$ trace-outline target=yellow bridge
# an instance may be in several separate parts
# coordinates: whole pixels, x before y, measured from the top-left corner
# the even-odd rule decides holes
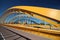
[[[0,19],[0,24],[1,26],[5,26],[5,28],[7,28],[7,29],[12,30],[13,29],[13,32],[15,30],[19,31],[20,29],[21,31],[31,34],[33,36],[33,35],[36,35],[36,37],[32,37],[28,35],[28,36],[22,34],[21,35],[25,36],[31,40],[60,40],[60,10],[57,10],[58,9],[44,8],[44,7],[35,7],[35,6],[15,6],[8,9],[4,12],[4,14],[0,17],[1,19]],[[37,38],[41,36],[41,37],[44,37],[42,39],[41,38]],[[11,17],[11,15],[14,15]],[[18,32],[18,34],[21,32]],[[44,39],[44,38],[47,38],[47,39]],[[37,37],[37,36],[39,36]],[[9,16],[10,16],[10,17]],[[35,19],[34,18],[35,18]],[[18,20],[17,20],[18,19]],[[33,19],[34,19],[34,20]],[[37,20],[37,21],[36,20]],[[15,31],[16,32],[16,31]]]

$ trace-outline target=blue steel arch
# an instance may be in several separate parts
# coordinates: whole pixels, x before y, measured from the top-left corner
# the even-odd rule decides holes
[[[18,20],[13,21],[18,23],[18,21],[22,22],[22,23],[26,22],[26,24],[39,24],[37,22],[28,18],[21,18]]]
[[[15,19],[11,18],[14,20],[17,19],[18,22],[18,18],[20,21],[22,19],[26,20],[30,20],[30,21],[35,23],[38,24],[38,23],[34,21],[32,17],[27,17],[29,16],[24,14],[22,15],[18,15],[14,17]],[[17,18],[15,18],[15,17],[16,17]]]
[[[27,14],[19,13],[13,13],[11,14],[5,18],[5,22],[8,21],[15,16],[20,15],[21,16],[22,15],[26,15],[27,17]]]
[[[38,22],[34,21],[37,20],[36,18],[32,18],[32,16],[28,17],[29,15],[23,14],[23,15],[18,15],[14,17],[15,19],[12,20],[16,20],[17,19],[18,22],[18,18],[19,20],[24,19],[25,20],[26,19],[26,20],[30,20],[31,22],[34,22],[35,24],[39,24],[38,22],[40,21],[41,22],[44,23],[44,22],[42,22],[42,20],[38,20]],[[34,19],[34,20],[31,20]],[[47,21],[46,24],[47,24]],[[16,17],[16,18],[15,17]],[[13,21],[14,22],[14,21]]]

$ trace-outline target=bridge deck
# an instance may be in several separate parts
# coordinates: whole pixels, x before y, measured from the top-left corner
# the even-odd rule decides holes
[[[0,31],[4,37],[5,40],[27,40],[27,39],[16,34],[10,31],[3,27],[0,27]],[[1,39],[0,38],[0,40],[1,40]]]

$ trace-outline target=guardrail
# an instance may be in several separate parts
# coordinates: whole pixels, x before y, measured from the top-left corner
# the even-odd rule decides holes
[[[18,27],[13,25],[14,24],[10,25],[6,24],[5,26],[7,26],[19,29],[32,31],[43,32],[52,34],[59,35],[60,35],[60,31],[56,30],[52,30],[46,29],[37,28],[31,27],[20,27],[22,26]]]
[[[46,34],[48,34],[48,36],[47,35],[43,35],[47,37],[49,36],[52,36],[48,38],[51,38],[55,40],[60,40],[60,31],[54,30],[44,29],[38,28],[26,27],[20,27],[22,26],[17,27],[16,24],[14,27],[13,24],[9,25],[8,24],[4,24],[4,26],[12,27],[13,28],[25,31],[26,32],[30,32],[28,33],[34,32],[32,33],[38,35],[39,37],[40,32]],[[37,31],[37,34],[36,33]],[[57,39],[57,38],[58,38],[59,39]]]

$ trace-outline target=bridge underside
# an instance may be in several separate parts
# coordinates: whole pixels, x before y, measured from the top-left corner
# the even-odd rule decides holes
[[[20,40],[22,38],[22,40],[40,40],[41,39],[41,40],[60,40],[60,17],[59,16],[60,16],[59,12],[60,13],[60,10],[57,10],[57,9],[43,8],[43,7],[34,7],[34,6],[15,6],[15,7],[10,8],[4,12],[4,14],[1,16],[0,23],[1,26],[0,26],[0,31],[2,35],[0,35],[5,37],[2,37],[3,39],[9,40],[10,38],[11,40]],[[4,32],[7,32],[7,33],[4,33]],[[10,36],[9,34],[11,34]],[[15,38],[15,37],[17,37]],[[20,37],[22,37],[20,38]],[[9,33],[8,33],[9,32]],[[8,34],[7,33],[8,33]],[[5,36],[6,35],[6,36]],[[15,35],[16,35],[16,36]]]

